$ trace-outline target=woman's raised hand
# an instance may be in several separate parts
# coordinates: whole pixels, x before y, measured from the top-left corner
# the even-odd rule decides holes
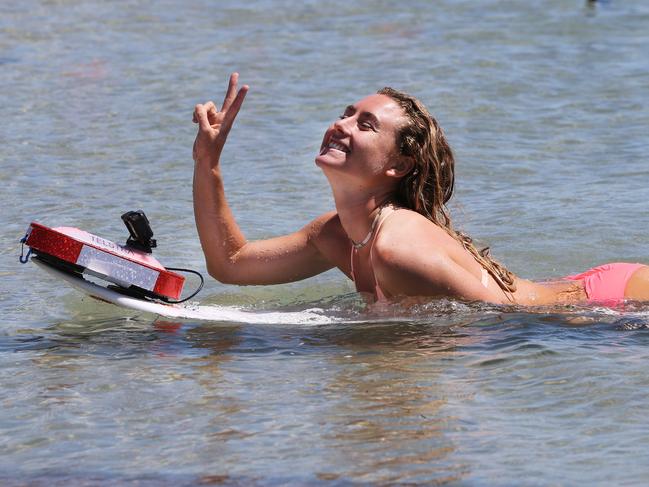
[[[193,147],[193,157],[195,161],[209,161],[210,166],[215,166],[218,162],[230,130],[239,111],[248,90],[248,85],[243,85],[237,92],[238,73],[231,73],[228,89],[220,111],[217,110],[215,105],[211,100],[204,104],[196,104],[193,115],[193,122],[198,123],[199,127]]]

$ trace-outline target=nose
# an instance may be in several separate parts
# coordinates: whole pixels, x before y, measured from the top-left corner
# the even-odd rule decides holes
[[[351,118],[352,117],[347,117],[343,118],[340,118],[336,120],[333,124],[333,128],[338,132],[344,134],[348,134],[349,132],[349,122]]]

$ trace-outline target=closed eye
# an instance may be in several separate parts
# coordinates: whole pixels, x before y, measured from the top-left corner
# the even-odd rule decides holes
[[[377,131],[377,129],[380,125],[375,115],[370,112],[362,112],[359,116],[358,124],[362,129],[369,130]],[[345,110],[343,114],[339,116],[339,119],[344,119],[354,115],[356,113],[356,109],[350,104]]]
[[[352,105],[348,105],[345,109],[344,113],[338,118],[342,119],[347,118],[355,113],[355,110],[353,106]]]

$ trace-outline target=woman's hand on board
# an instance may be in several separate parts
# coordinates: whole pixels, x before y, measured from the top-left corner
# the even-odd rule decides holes
[[[241,107],[249,87],[245,84],[237,91],[238,76],[236,72],[231,74],[228,88],[221,108],[218,112],[216,106],[212,101],[196,105],[193,114],[193,122],[199,125],[198,132],[193,147],[193,161],[209,161],[210,166],[217,166],[229,132]]]

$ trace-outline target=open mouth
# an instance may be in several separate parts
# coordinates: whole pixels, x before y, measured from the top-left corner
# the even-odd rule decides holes
[[[326,147],[328,148],[337,150],[346,153],[350,152],[348,148],[342,144],[333,140],[330,140],[327,145]]]

